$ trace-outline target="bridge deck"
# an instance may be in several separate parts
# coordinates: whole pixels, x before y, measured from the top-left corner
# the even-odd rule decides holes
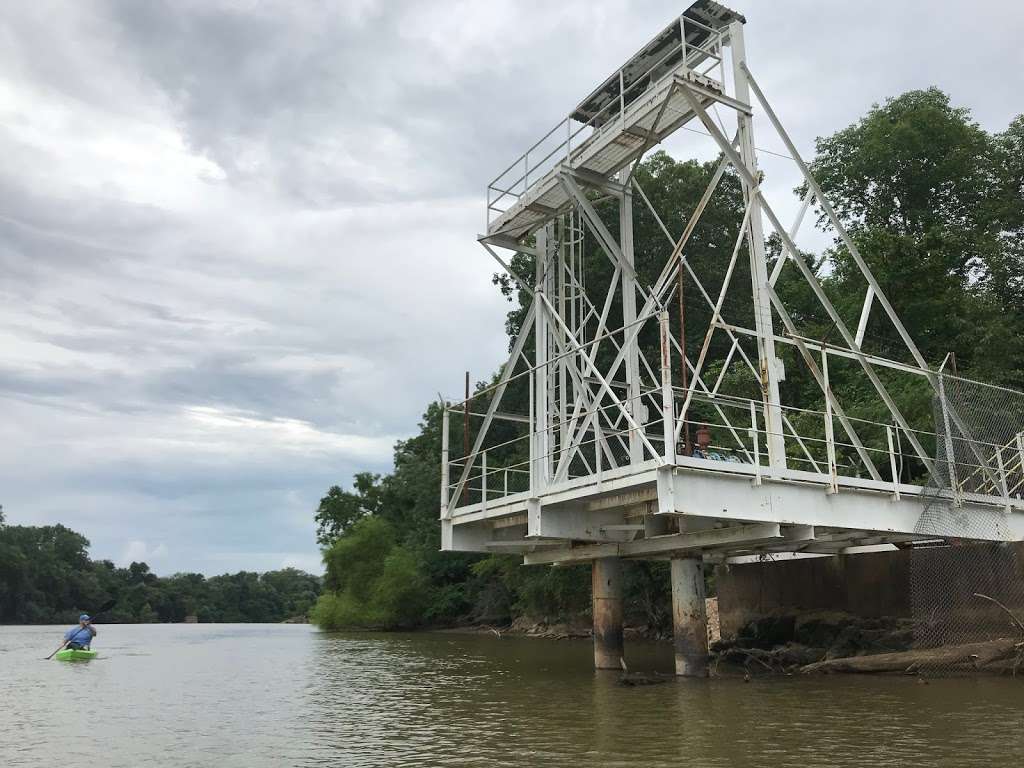
[[[1024,538],[1024,500],[967,494],[957,500],[922,486],[848,477],[837,477],[838,492],[831,492],[830,479],[818,473],[681,457],[673,467],[653,461],[553,485],[536,497],[524,492],[457,508],[443,524],[443,549],[470,551],[522,553],[527,564],[562,562],[608,556],[659,558],[690,550],[715,558],[783,552],[835,554],[860,546],[975,537],[979,515],[990,521],[993,533],[987,539],[1015,540]],[[935,503],[950,508],[952,514],[922,516]],[[968,517],[973,521],[969,531],[962,520]]]

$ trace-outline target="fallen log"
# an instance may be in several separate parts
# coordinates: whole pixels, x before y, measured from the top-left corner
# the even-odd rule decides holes
[[[1024,644],[1014,639],[1001,638],[997,640],[968,644],[907,651],[824,660],[803,666],[799,671],[803,674],[828,673],[903,673],[910,674],[931,669],[970,668],[981,669],[992,663],[1014,658],[1020,653]]]

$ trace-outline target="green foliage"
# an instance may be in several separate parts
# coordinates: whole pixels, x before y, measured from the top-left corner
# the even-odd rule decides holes
[[[481,601],[479,614],[473,618],[490,623],[499,623],[523,616],[535,621],[553,621],[576,618],[587,615],[590,610],[590,571],[587,567],[525,568],[520,558],[509,555],[493,555],[482,559],[473,565],[472,570],[485,599]]]
[[[103,620],[122,623],[179,622],[193,614],[202,622],[276,622],[306,615],[320,593],[320,578],[290,568],[261,574],[245,572],[208,578],[200,574],[181,573],[166,577],[156,577],[145,563],[132,562],[128,568],[118,568],[109,560],[93,561],[87,556],[88,540],[64,526],[0,526],[0,623],[66,623],[76,621],[80,612],[93,610],[112,597],[118,602]]]
[[[367,599],[374,578],[379,574],[382,562],[395,544],[392,526],[381,517],[370,517],[357,522],[348,534],[338,539],[323,555],[326,567],[325,586],[332,591],[350,592],[359,599]]]
[[[325,552],[324,559],[327,569],[325,584],[329,591],[322,595],[312,611],[311,620],[327,630],[345,627],[393,628],[414,627],[421,623],[427,604],[428,585],[418,558],[412,550],[397,544],[392,525],[381,516],[360,519]]]
[[[955,352],[961,373],[1018,387],[1024,386],[1024,250],[1020,245],[1024,231],[1024,160],[1024,117],[1016,118],[1004,134],[989,135],[972,120],[967,109],[951,106],[948,96],[936,88],[905,93],[872,108],[862,120],[818,142],[813,171],[862,254],[927,360],[937,364],[948,352]],[[863,284],[849,251],[838,242],[824,257],[826,289],[844,318],[855,325],[863,295]],[[897,334],[882,321],[877,301],[872,319],[881,354],[905,360]]]
[[[317,541],[322,546],[328,546],[351,527],[356,522],[367,515],[373,514],[379,510],[380,504],[379,476],[365,472],[357,474],[354,478],[354,493],[344,491],[338,486],[332,486],[320,501],[315,518],[317,525]]]
[[[310,621],[324,629],[334,629],[372,625],[376,622],[367,622],[370,609],[365,602],[358,601],[348,595],[334,592],[324,592],[318,599],[310,613]]]
[[[424,614],[427,585],[415,555],[404,547],[395,546],[385,559],[379,575],[374,583],[371,597],[372,603],[377,605],[382,614],[384,627],[409,627],[419,625]]]

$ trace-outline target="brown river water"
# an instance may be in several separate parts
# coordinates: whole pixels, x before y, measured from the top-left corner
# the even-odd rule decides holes
[[[0,757],[4,766],[202,766],[794,766],[1024,766],[1024,679],[935,680],[926,685],[901,677],[787,677],[674,681],[646,687],[622,687],[616,673],[594,673],[589,642],[431,633],[403,634],[327,634],[303,625],[109,625],[100,627],[97,660],[75,663],[42,660],[60,641],[61,627],[0,627]],[[665,645],[631,643],[626,652],[634,670],[671,670],[671,650]]]

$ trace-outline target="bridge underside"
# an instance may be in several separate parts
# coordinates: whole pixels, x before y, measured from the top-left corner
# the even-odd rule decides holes
[[[983,497],[955,499],[918,486],[856,478],[839,478],[835,492],[817,473],[733,464],[724,472],[720,461],[682,457],[671,467],[653,461],[563,483],[534,498],[526,492],[459,508],[452,518],[442,522],[444,550],[523,554],[525,564],[553,564],[613,557],[648,559],[695,557],[717,563],[731,558],[795,553],[827,555],[869,551],[882,545],[909,546],[919,542],[979,539],[978,519],[988,520],[986,539],[1018,540],[1024,537],[1024,502],[1016,498],[1000,506]]]

